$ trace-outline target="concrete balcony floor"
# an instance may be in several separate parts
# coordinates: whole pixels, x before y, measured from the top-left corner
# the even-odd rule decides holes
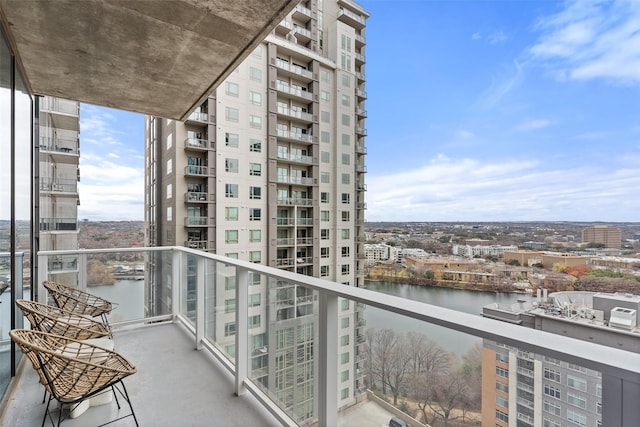
[[[153,326],[115,331],[114,335],[116,350],[135,365],[138,372],[124,380],[140,426],[280,426],[279,422],[269,413],[249,394],[239,397],[234,394],[234,381],[231,374],[205,350],[196,351],[193,337],[176,324],[162,324]],[[42,404],[43,389],[31,364],[27,361],[14,393],[10,399],[1,426],[41,426],[46,404]],[[118,412],[115,400],[109,404],[90,408],[77,419],[65,419],[61,425],[65,427],[96,426],[129,413],[128,405],[120,397],[121,408]],[[109,425],[118,426],[135,426],[133,418],[129,417]],[[57,411],[54,415],[57,422]]]

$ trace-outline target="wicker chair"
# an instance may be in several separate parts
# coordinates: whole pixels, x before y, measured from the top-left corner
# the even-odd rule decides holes
[[[78,290],[70,286],[51,281],[44,281],[43,284],[53,299],[56,305],[60,308],[73,313],[95,317],[101,316],[104,324],[108,325],[107,315],[112,311],[113,307],[112,303],[104,299],[89,293]]]
[[[64,310],[60,308],[36,302],[20,299],[16,303],[30,323],[33,329],[78,340],[83,340],[107,337],[112,338],[112,332],[108,326],[89,317],[80,315]]]
[[[111,422],[132,416],[137,427],[138,423],[127,391],[122,380],[136,372],[136,368],[122,356],[112,351],[84,342],[38,331],[20,329],[10,331],[10,336],[32,363],[50,397],[44,414],[42,427],[48,416],[53,426],[55,423],[49,407],[54,398],[59,404],[59,408],[70,406],[71,410],[84,401],[103,392],[109,388],[113,390],[118,409],[120,409],[116,389],[130,406],[131,413],[111,421]],[[63,410],[59,409],[57,425],[61,424]]]

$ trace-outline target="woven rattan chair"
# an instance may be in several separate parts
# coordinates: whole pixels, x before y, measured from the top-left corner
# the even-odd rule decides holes
[[[85,340],[112,336],[110,328],[104,324],[95,320],[91,317],[79,315],[56,307],[36,302],[21,299],[16,301],[16,303],[30,323],[33,329],[78,340]]]
[[[113,304],[107,300],[83,291],[78,290],[70,286],[56,282],[46,280],[43,284],[53,299],[56,305],[60,308],[73,313],[95,317],[101,316],[104,324],[108,325],[107,315],[113,310]]]
[[[131,413],[109,422],[132,416],[137,427],[138,423],[129,396],[122,380],[136,372],[136,368],[118,353],[84,342],[38,331],[20,329],[11,331],[10,336],[32,363],[50,397],[44,414],[42,427],[48,416],[52,425],[56,425],[49,409],[53,398],[59,403],[59,408],[57,426],[63,419],[62,415],[64,407],[70,407],[70,410],[84,401],[110,388],[113,390],[118,409],[120,409],[116,391],[120,393],[130,406]]]

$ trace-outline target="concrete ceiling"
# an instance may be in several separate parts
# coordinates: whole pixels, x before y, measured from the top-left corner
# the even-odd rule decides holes
[[[271,30],[300,0],[0,0],[0,15],[8,31],[8,36],[33,93],[58,97],[180,120],[184,120],[267,35]]]

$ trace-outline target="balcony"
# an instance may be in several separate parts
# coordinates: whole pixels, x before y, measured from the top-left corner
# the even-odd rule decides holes
[[[282,176],[277,176],[277,182],[279,183],[283,183],[303,185],[313,185],[314,181],[314,179],[309,177],[291,176],[284,176],[280,175]]]
[[[338,12],[338,20],[347,24],[359,30],[363,29],[365,25],[365,18],[347,9],[341,8]]]
[[[49,154],[57,163],[78,163],[79,149],[78,139],[76,138],[52,137],[40,136],[39,141],[39,147],[41,154]]]
[[[202,217],[186,216],[184,219],[184,226],[187,227],[205,227],[207,226],[209,222],[207,217]]]
[[[202,112],[194,111],[194,112],[190,114],[188,118],[185,121],[186,124],[196,124],[200,125],[209,123],[209,114]]]
[[[66,232],[70,231],[75,232],[78,230],[77,218],[40,218],[40,231],[43,232],[60,232],[58,231]]]
[[[300,163],[309,165],[313,164],[314,160],[313,157],[305,155],[292,154],[278,153],[276,158],[280,161],[288,161],[296,163]]]
[[[297,110],[293,110],[289,108],[285,108],[279,106],[277,110],[279,115],[286,116],[290,118],[297,119],[302,122],[309,123],[313,122],[313,115],[309,113]]]
[[[302,142],[312,143],[313,139],[311,134],[304,134],[304,133],[288,131],[280,129],[277,129],[277,136],[282,139],[291,141]]]
[[[367,187],[366,184],[357,184],[356,186],[356,190],[359,191],[367,191]]]
[[[297,26],[295,26],[294,29],[295,35],[297,40],[302,43],[305,44],[312,40],[313,38],[311,31],[305,28]]]
[[[356,127],[355,131],[357,135],[361,136],[365,136],[367,135],[367,131],[366,128]]]
[[[184,245],[186,248],[203,250],[207,250],[208,248],[208,242],[202,240],[198,241],[194,240],[187,240],[189,241],[185,241]]]
[[[209,147],[209,141],[204,139],[190,138],[186,138],[184,147],[185,149],[198,151],[207,150]],[[210,147],[213,148],[213,146]]]
[[[304,23],[308,22],[311,19],[312,15],[312,11],[308,8],[305,7],[301,5],[297,5],[293,10],[292,17],[297,20]]]
[[[356,171],[358,172],[365,173],[367,172],[367,168],[366,165],[362,164],[357,164],[356,167]]]
[[[355,37],[355,47],[359,49],[360,48],[366,44],[366,42],[365,37],[359,34],[356,34]]]
[[[305,68],[301,66],[293,64],[278,58],[273,58],[271,61],[272,65],[275,65],[279,70],[284,71],[283,75],[285,75],[296,78],[302,77],[307,83],[313,79],[313,73]]]
[[[186,166],[185,165],[184,173],[188,176],[197,176],[206,177],[209,175],[208,172],[208,167],[204,166],[190,165]]]
[[[41,193],[51,193],[63,195],[73,196],[77,196],[78,191],[77,187],[78,179],[62,179],[40,178],[40,183],[39,188]]]
[[[278,198],[276,203],[279,205],[298,206],[312,206],[313,202],[313,200],[312,199],[304,198],[298,198],[292,197],[294,198]]]
[[[79,116],[80,112],[80,107],[79,102],[58,98],[48,97],[40,98],[40,110],[43,111],[61,113],[75,116]]]
[[[192,203],[207,203],[209,199],[208,194],[209,193],[201,192],[186,192],[185,195],[185,202]]]
[[[363,90],[359,89],[356,89],[356,94],[358,97],[366,99],[367,97],[367,92]]]

